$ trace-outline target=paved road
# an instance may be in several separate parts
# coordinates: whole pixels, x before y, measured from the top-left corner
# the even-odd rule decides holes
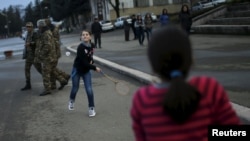
[[[102,66],[97,65],[103,69],[107,74],[118,80],[129,82],[130,93],[127,95],[120,95],[115,92],[114,83],[97,73],[93,72],[93,85],[95,97],[97,115],[93,118],[89,118],[87,114],[87,98],[82,86],[82,84],[77,95],[75,111],[68,111],[68,99],[71,88],[71,80],[69,83],[62,91],[55,90],[52,95],[41,97],[38,95],[43,91],[42,78],[38,72],[32,67],[32,90],[23,92],[19,89],[24,86],[24,62],[19,55],[3,61],[0,61],[0,82],[0,86],[1,90],[0,95],[0,114],[0,141],[72,141],[86,140],[93,141],[132,141],[133,139],[129,114],[130,105],[133,92],[142,84],[132,79],[114,72]],[[67,57],[64,54],[59,63],[59,67],[70,74],[74,55]],[[63,49],[63,54],[66,52]]]

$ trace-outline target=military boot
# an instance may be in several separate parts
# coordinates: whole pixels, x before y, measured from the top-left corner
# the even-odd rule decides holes
[[[22,88],[21,91],[30,90],[31,89],[31,85],[30,81],[26,81],[26,83],[25,87]]]
[[[49,91],[44,91],[38,96],[43,96],[51,94],[51,92]]]

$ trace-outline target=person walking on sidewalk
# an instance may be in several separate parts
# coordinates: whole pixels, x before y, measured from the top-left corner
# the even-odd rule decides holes
[[[102,27],[100,23],[99,22],[98,18],[94,18],[94,21],[91,26],[91,31],[94,36],[95,49],[96,47],[97,49],[97,43],[100,49],[101,47],[101,39]]]
[[[208,125],[237,125],[241,124],[230,102],[226,92],[222,85],[217,82],[216,79],[206,76],[194,76],[188,80],[187,79],[193,60],[191,44],[188,36],[180,27],[170,25],[155,32],[150,40],[147,52],[152,70],[158,75],[162,82],[160,82],[143,86],[136,91],[133,97],[132,105],[130,113],[132,120],[132,126],[136,141],[144,141],[148,140],[157,141],[161,140],[168,141],[166,140],[184,141],[197,140],[201,141],[208,140]]]
[[[128,23],[127,19],[125,19],[123,20],[124,24],[124,29],[125,37],[125,41],[129,41],[130,28],[130,24]]]
[[[33,23],[31,22],[27,22],[26,25],[27,30],[27,34],[25,40],[25,46],[23,59],[25,59],[25,72],[26,84],[21,90],[21,91],[30,90],[31,88],[31,81],[30,74],[31,66],[33,65],[40,74],[42,73],[42,68],[40,63],[38,63],[34,62],[35,54],[36,45],[36,41],[38,37],[37,31],[36,33],[33,28]]]
[[[86,93],[88,98],[89,116],[90,117],[92,117],[96,115],[95,109],[94,98],[94,94],[92,88],[92,78],[91,70],[93,70],[97,72],[101,72],[100,68],[93,65],[94,61],[93,58],[93,54],[94,46],[91,42],[91,34],[88,30],[83,30],[81,34],[81,41],[82,41],[79,45],[78,44],[76,57],[74,61],[71,77],[72,77],[72,87],[71,92],[69,98],[69,104],[68,106],[69,110],[74,110],[74,104],[76,96],[77,93],[79,88],[80,78],[82,77],[84,84]]]
[[[184,4],[183,6],[182,4],[181,11],[179,14],[179,19],[181,26],[183,29],[184,30],[185,30],[187,34],[190,34],[190,31],[192,23],[192,19],[189,8],[188,9],[188,5]]]
[[[162,14],[161,14],[159,19],[160,21],[161,26],[165,26],[169,24],[169,19],[168,12],[166,8],[165,7],[162,11]]]
[[[144,41],[145,36],[144,31],[145,25],[142,19],[142,17],[143,16],[139,15],[138,14],[137,19],[135,23],[135,27],[137,31],[138,40],[140,45],[142,46]]]
[[[134,40],[138,39],[137,38],[137,32],[135,26],[136,18],[137,17],[133,14],[131,18],[132,19],[131,23],[131,27],[134,35]]]
[[[148,43],[152,35],[153,21],[150,13],[147,13],[145,16],[144,20],[145,26],[145,30],[147,37],[147,38]]]

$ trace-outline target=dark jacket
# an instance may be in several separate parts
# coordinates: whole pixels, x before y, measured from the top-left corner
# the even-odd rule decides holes
[[[90,70],[96,70],[96,66],[92,64],[94,63],[93,59],[93,55],[94,47],[92,43],[91,46],[92,47],[88,47],[84,44],[83,43],[79,44],[79,45],[77,49],[77,53],[76,57],[74,61],[74,66],[77,70],[78,73],[85,73],[89,71]]]
[[[92,22],[91,28],[91,32],[94,34],[101,34],[102,30],[102,27],[100,23],[98,22],[94,22],[93,24]]]
[[[183,29],[186,30],[190,30],[192,23],[192,19],[190,14],[188,13],[183,13],[185,12],[181,13],[180,12],[179,17],[180,23]]]
[[[131,22],[131,27],[134,28],[135,28],[135,26],[136,18],[133,18]]]
[[[130,30],[130,25],[127,20],[124,20],[124,30]]]

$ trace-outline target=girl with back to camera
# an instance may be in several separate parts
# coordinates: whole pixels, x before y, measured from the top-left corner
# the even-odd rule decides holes
[[[79,45],[77,49],[77,53],[74,62],[71,76],[72,78],[72,87],[70,95],[69,106],[68,105],[69,110],[74,110],[74,106],[75,98],[79,88],[80,78],[82,77],[84,83],[86,94],[87,94],[89,111],[89,117],[92,117],[96,115],[96,113],[94,107],[95,107],[94,100],[94,96],[92,88],[91,70],[93,70],[99,72],[102,70],[94,65],[93,66],[94,61],[93,60],[93,50],[95,46],[92,42],[91,44],[91,35],[90,31],[84,30],[83,30],[81,34],[81,41],[82,41]]]
[[[191,44],[187,34],[182,30],[174,26],[167,26],[155,32],[154,33],[149,43],[148,50],[148,57],[153,71],[158,75],[161,80],[161,82],[156,83],[141,87],[135,92],[130,113],[132,120],[132,126],[136,141],[164,141],[168,140],[173,141],[204,141],[208,140],[208,125],[238,125],[240,122],[233,108],[223,87],[213,78],[205,76],[194,76],[188,80],[187,79],[193,61]]]

